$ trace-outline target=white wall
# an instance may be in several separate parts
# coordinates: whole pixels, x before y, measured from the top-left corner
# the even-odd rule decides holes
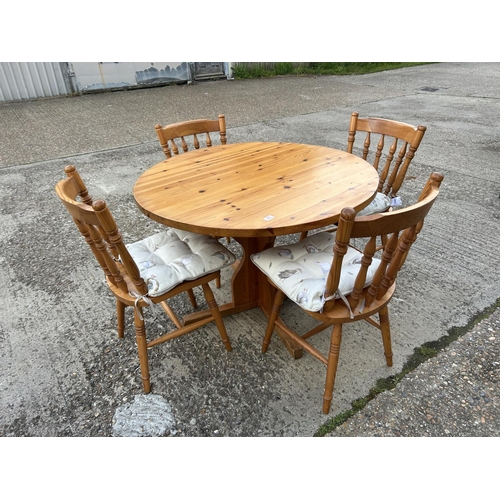
[[[70,67],[74,73],[75,82],[78,90],[83,92],[94,90],[127,87],[131,87],[143,84],[147,84],[175,82],[184,82],[191,79],[189,64],[186,62],[70,62]]]

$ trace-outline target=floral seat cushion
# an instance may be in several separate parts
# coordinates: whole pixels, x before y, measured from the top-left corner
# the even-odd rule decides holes
[[[168,230],[155,234],[137,242],[127,245],[127,249],[138,267],[141,275],[148,287],[148,296],[158,296],[168,291],[184,281],[193,280],[210,273],[221,269],[234,263],[236,259],[233,253],[214,238],[210,236],[169,228]]]
[[[333,246],[335,242],[335,233],[319,232],[291,245],[277,246],[256,254],[251,255],[252,262],[266,275],[293,301],[304,309],[315,312],[321,311],[327,299],[325,296],[326,280],[333,261]],[[363,254],[350,246],[344,256],[339,287],[332,298],[343,298],[352,292],[355,280],[361,266],[361,258]],[[368,269],[365,286],[370,285],[374,275],[380,263],[379,259],[373,258],[371,265]]]
[[[383,193],[377,192],[376,196],[369,205],[357,213],[357,216],[365,216],[385,212],[391,205],[391,198]]]

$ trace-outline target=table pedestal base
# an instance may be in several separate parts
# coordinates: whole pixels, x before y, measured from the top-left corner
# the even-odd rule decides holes
[[[275,237],[261,238],[249,238],[233,237],[241,246],[243,250],[243,257],[234,271],[231,279],[232,297],[232,302],[219,306],[222,316],[225,316],[242,312],[259,306],[267,318],[269,317],[275,292],[272,286],[268,283],[267,279],[253,264],[250,259],[250,255],[260,252],[273,246]],[[282,332],[280,328],[276,326],[276,331],[282,340],[286,348],[295,359],[301,358],[303,354],[302,348]],[[186,325],[210,314],[208,310],[188,315],[183,318]]]

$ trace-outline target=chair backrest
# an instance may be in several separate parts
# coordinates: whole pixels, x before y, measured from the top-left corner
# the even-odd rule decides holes
[[[88,194],[87,190],[76,169],[72,166],[68,166],[65,171],[69,177],[58,182],[55,189],[57,194],[72,217],[75,223],[97,260],[107,278],[108,284],[116,290],[128,294],[131,290],[140,295],[146,295],[149,289],[141,276],[138,268],[124,244],[116,223],[109,209],[103,200],[92,201]]]
[[[172,154],[177,155],[182,151],[187,152],[189,148],[188,143],[185,138],[192,137],[192,146],[196,149],[200,148],[199,136],[204,136],[206,147],[212,147],[212,138],[209,133],[218,132],[220,136],[220,144],[225,145],[227,141],[225,116],[221,113],[216,120],[202,119],[180,122],[164,126],[157,124],[155,128],[159,141],[167,158],[171,158]],[[176,139],[180,139],[180,149],[176,141]]]
[[[379,182],[378,191],[392,197],[396,196],[403,182],[409,166],[417,150],[426,131],[426,127],[422,125],[416,127],[405,123],[379,118],[359,118],[358,112],[353,112],[350,119],[347,152],[352,153],[355,140],[356,132],[366,132],[363,147],[362,158],[372,164],[379,174]],[[374,133],[378,139],[371,137]]]
[[[326,288],[325,297],[332,297],[339,287],[342,268],[342,261],[352,238],[359,239],[365,243],[363,248],[358,248],[363,254],[359,260],[359,270],[355,279],[354,288],[348,299],[352,311],[363,298],[367,307],[376,299],[381,299],[393,284],[399,271],[406,260],[409,251],[421,230],[426,216],[433,204],[439,192],[439,187],[443,179],[443,175],[438,173],[432,173],[423,189],[418,201],[414,205],[396,211],[361,217],[356,217],[356,212],[351,208],[346,208],[342,210],[336,234],[333,262],[328,275]],[[367,273],[377,248],[377,237],[385,237],[386,241],[379,263],[369,287],[365,288]],[[326,302],[324,309],[326,311],[333,309],[334,299]]]

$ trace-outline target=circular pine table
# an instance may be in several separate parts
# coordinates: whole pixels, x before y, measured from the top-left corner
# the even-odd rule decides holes
[[[373,166],[359,157],[337,149],[315,145],[278,142],[251,142],[209,147],[180,154],[151,167],[139,177],[133,189],[133,194],[140,209],[145,215],[164,225],[197,233],[208,234],[218,237],[232,237],[242,246],[243,256],[232,276],[232,302],[220,306],[223,316],[258,306],[268,315],[272,302],[272,292],[267,280],[250,261],[250,255],[261,251],[273,245],[276,236],[299,233],[327,226],[337,222],[342,208],[351,207],[358,211],[368,205],[376,195],[379,177]]]

